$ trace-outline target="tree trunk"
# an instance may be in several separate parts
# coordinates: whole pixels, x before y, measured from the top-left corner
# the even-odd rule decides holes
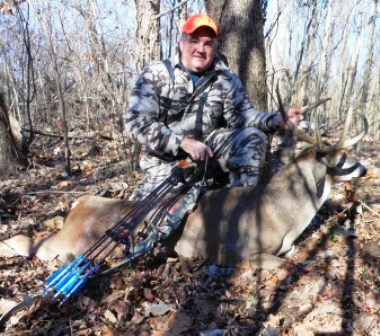
[[[15,161],[16,163],[14,152],[12,149],[10,137],[8,130],[7,124],[4,117],[4,111],[1,111],[0,116],[0,181],[8,176],[10,172],[14,170]]]
[[[207,11],[212,18],[218,23],[220,28],[219,49],[220,53],[226,56],[230,67],[241,79],[249,95],[254,106],[258,109],[263,110],[267,110],[266,65],[263,27],[265,22],[263,13],[265,1],[255,0],[226,0],[222,3],[218,0],[210,0],[205,3]]]
[[[151,19],[152,17],[156,17],[160,11],[160,0],[146,1],[141,1],[135,0],[137,25],[136,34],[136,40],[137,44],[136,48],[137,62],[137,72],[139,73],[150,63],[155,60],[159,60],[160,56],[160,26],[159,19]],[[136,168],[136,164],[138,161],[142,146],[138,143],[134,143],[134,148],[132,152],[131,165],[132,170]]]
[[[365,110],[370,86],[371,82],[371,73],[373,66],[374,53],[375,31],[375,22],[377,7],[377,0],[372,0],[371,10],[370,17],[368,21],[368,34],[366,50],[366,55],[367,55],[365,63],[363,81],[362,87],[361,104],[361,110]]]
[[[294,91],[292,95],[293,97],[293,102],[294,106],[299,107],[309,104],[308,98],[310,95],[310,90],[312,85],[313,68],[315,62],[316,56],[315,49],[316,51],[316,43],[318,24],[319,24],[318,19],[319,12],[318,11],[317,0],[311,0],[310,3],[310,13],[309,19],[307,23],[306,30],[307,34],[305,34],[302,49],[305,49],[304,58],[302,61],[301,71],[295,79]]]
[[[333,50],[333,36],[335,29],[335,22],[333,18],[333,1],[326,1],[324,11],[324,24],[323,35],[321,41],[321,55],[320,63],[318,68],[317,83],[317,88],[315,93],[317,97],[324,96],[328,96],[328,84],[330,80],[333,75],[331,72],[331,59],[329,55],[330,50]],[[326,112],[326,109],[323,110]]]
[[[249,96],[254,107],[263,111],[267,110],[266,60],[265,56],[264,29],[265,20],[264,16],[266,0],[226,0],[222,3],[217,0],[210,0],[205,3],[207,11],[219,25],[219,52],[226,57],[230,67],[240,78]],[[266,153],[266,164],[263,175],[261,179],[261,183],[265,183],[270,179],[272,167],[271,166],[271,137],[270,137]]]
[[[21,142],[22,140],[20,131],[15,129],[12,135],[10,120],[3,96],[0,92],[0,180],[4,179],[15,172],[17,168],[22,167],[26,167],[27,163],[27,159],[21,150]],[[15,136],[17,131],[18,138]]]
[[[137,27],[136,33],[137,45],[136,50],[138,59],[137,60],[137,71],[141,72],[143,68],[155,60],[159,60],[160,56],[160,28],[159,19],[151,19],[160,13],[160,0],[146,1],[141,1],[135,0],[136,9]]]

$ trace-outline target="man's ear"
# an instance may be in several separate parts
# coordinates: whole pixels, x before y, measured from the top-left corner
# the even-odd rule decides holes
[[[180,53],[184,52],[183,51],[183,44],[180,40],[178,44]]]

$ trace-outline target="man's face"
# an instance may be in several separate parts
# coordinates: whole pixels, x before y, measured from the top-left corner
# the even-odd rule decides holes
[[[202,72],[207,70],[210,66],[213,60],[215,54],[216,46],[216,39],[214,34],[210,29],[205,27],[201,27],[192,34],[186,36],[185,40],[181,39],[179,45],[181,53],[181,62],[188,70],[196,72]]]

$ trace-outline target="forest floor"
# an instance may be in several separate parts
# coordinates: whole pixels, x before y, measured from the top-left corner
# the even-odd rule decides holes
[[[149,335],[157,336],[192,335],[212,336],[223,335],[300,335],[380,335],[380,157],[380,143],[365,141],[357,157],[369,168],[366,176],[352,183],[341,184],[334,187],[331,197],[296,244],[296,251],[279,269],[269,271],[251,268],[236,272],[232,277],[222,276],[201,260],[174,258],[158,262],[146,256],[118,273],[93,280],[74,298],[60,307],[54,303],[43,301],[13,315],[0,330],[0,335]],[[33,152],[39,163],[16,178],[0,181],[0,241],[21,232],[31,236],[37,233],[54,232],[75,199],[84,194],[96,194],[119,199],[128,197],[140,174],[130,175],[128,165],[123,159],[122,145],[115,141],[75,139],[71,141],[73,176],[67,177],[64,173],[62,141],[37,137]],[[44,281],[51,273],[52,262],[43,262],[37,258],[14,257],[0,259],[0,315],[27,296],[37,294],[44,287]]]

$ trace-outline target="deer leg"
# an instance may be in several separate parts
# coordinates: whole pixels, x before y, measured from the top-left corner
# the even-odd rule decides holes
[[[33,251],[32,252],[33,243],[32,239],[26,236],[22,235],[17,235],[13,237],[2,242],[0,242],[0,256],[3,257],[7,257],[24,256],[29,257],[32,255]]]

